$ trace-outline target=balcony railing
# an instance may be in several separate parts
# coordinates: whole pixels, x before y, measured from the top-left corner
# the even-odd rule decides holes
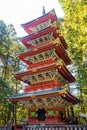
[[[43,124],[37,125],[30,125],[22,124],[24,125],[19,126],[21,125],[17,125],[11,128],[11,127],[6,126],[2,126],[1,125],[0,130],[87,130],[87,125],[82,125],[80,124],[76,125],[78,124],[74,125],[50,125],[52,124],[47,125]]]
[[[87,125],[47,125],[41,124],[43,125],[26,125],[26,128],[24,129],[29,130],[87,130]]]

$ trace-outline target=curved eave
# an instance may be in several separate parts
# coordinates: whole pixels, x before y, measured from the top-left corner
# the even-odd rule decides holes
[[[19,73],[15,75],[15,78],[20,79],[25,76],[31,75],[39,73],[53,69],[58,68],[56,67],[60,64],[56,64],[54,63],[40,68],[29,70],[28,71]]]
[[[78,99],[68,92],[69,93],[65,93],[67,94],[61,97],[68,101],[74,103],[72,104],[76,104],[80,102],[79,99]]]
[[[38,98],[51,97],[49,96],[53,97],[57,95],[62,95],[66,90],[66,89],[62,87],[60,88],[55,88],[49,89],[42,91],[44,90],[40,91],[37,91],[33,92],[35,91],[26,93],[19,94],[11,95],[8,97],[11,101],[17,101],[31,99],[35,99],[37,97]]]
[[[51,41],[49,42],[39,46],[36,47],[38,48],[35,48],[26,52],[22,53],[18,55],[20,59],[24,58],[23,59],[27,57],[28,56],[32,56],[44,51],[48,50],[55,47],[56,44],[52,44],[54,43]]]
[[[20,38],[20,40],[24,45],[26,47],[29,49],[31,49],[31,45],[32,47],[31,43],[28,42],[31,40],[33,40],[40,37],[45,35],[49,33],[53,33],[53,35],[54,39],[59,38],[64,48],[67,49],[67,45],[63,37],[61,35],[60,37],[56,30],[56,27],[50,26],[36,33],[34,33],[30,35],[28,35],[24,37]],[[38,45],[37,44],[37,46],[38,46]]]
[[[67,94],[67,90],[64,88],[55,88],[51,89],[42,91],[38,91],[29,93],[24,93],[20,94],[12,95],[8,97],[12,102],[17,102],[21,103],[27,101],[31,101],[30,104],[31,105],[27,107],[31,107],[32,103],[34,103],[38,104],[37,99],[41,99],[43,103],[46,103],[44,105],[48,102],[44,99],[50,98],[51,102],[52,100],[53,105],[58,104],[59,108],[60,107],[62,106],[63,108],[65,103],[66,104],[67,102],[67,106],[64,107],[68,107],[70,105],[74,104],[78,104],[79,102],[79,100],[72,96],[69,92]],[[55,98],[56,102],[56,103],[51,99]],[[61,106],[59,106],[60,103]],[[65,93],[66,91],[66,95]]]
[[[54,69],[58,69],[59,73],[63,76],[63,78],[69,81],[69,83],[71,83],[75,81],[74,77],[73,77],[66,67],[63,63],[61,63],[57,62],[59,63],[54,63],[47,66],[42,67],[44,68],[39,68],[31,70],[17,74],[16,73],[15,78],[20,80],[26,83],[27,82],[22,80],[22,78],[25,76],[27,76],[35,74],[40,73]]]
[[[57,22],[57,17],[55,12],[54,9],[52,10],[46,14],[31,21],[24,24],[21,24],[21,25],[24,29],[26,32],[30,34],[31,32],[32,31],[28,28],[33,27],[49,19],[51,19],[51,23],[55,22],[56,20]]]
[[[42,30],[31,34],[24,37],[21,37],[20,39],[22,43],[27,47],[28,45],[29,48],[29,44],[26,42],[30,42],[28,41],[33,40],[40,37],[45,35],[49,33],[49,32],[53,32],[54,36],[53,34],[54,38],[57,38],[58,34],[56,32],[56,28],[52,26],[50,26]],[[27,45],[27,46],[26,46],[26,45]]]
[[[29,62],[25,59],[26,57],[35,55],[44,51],[46,51],[50,49],[55,48],[55,50],[59,58],[63,59],[63,60],[67,66],[68,65],[72,62],[71,61],[64,49],[61,44],[54,44],[51,42],[48,43],[44,44],[43,46],[39,46],[38,48],[33,49],[29,51],[18,55],[20,59],[26,63],[27,64],[29,64]]]
[[[58,67],[59,74],[60,73],[63,77],[63,78],[69,81],[69,83],[75,82],[75,78],[71,75],[70,71],[67,69],[65,65]]]
[[[61,36],[59,36],[60,40],[63,45],[65,49],[67,49],[67,45],[64,38]]]

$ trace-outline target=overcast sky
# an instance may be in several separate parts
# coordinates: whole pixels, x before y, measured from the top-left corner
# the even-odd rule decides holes
[[[28,22],[36,18],[41,16],[42,14],[42,10],[44,5],[45,7],[46,13],[53,9],[55,9],[55,11],[57,15],[57,17],[63,17],[63,15],[64,15],[62,10],[58,2],[58,0],[0,0],[0,20],[4,20],[4,21],[7,25],[11,23],[13,24],[16,30],[18,36],[22,36],[25,35],[24,31],[20,25],[21,24]]]

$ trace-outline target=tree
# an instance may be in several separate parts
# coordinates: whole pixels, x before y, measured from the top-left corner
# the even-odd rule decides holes
[[[9,118],[12,111],[12,110],[11,107],[12,109],[12,104],[11,103],[7,98],[7,97],[10,93],[11,96],[12,92],[12,89],[6,81],[5,83],[5,81],[1,76],[0,78],[0,117],[2,117],[1,121],[0,119],[0,124],[2,121],[3,124],[6,123]]]
[[[71,58],[73,65],[74,70],[75,72],[76,84],[79,89],[80,93],[79,94],[80,101],[81,99],[80,107],[79,111],[84,113],[87,114],[87,100],[86,102],[85,97],[87,93],[87,2],[83,0],[58,0],[62,7],[64,11],[64,21],[62,22],[60,30],[61,34],[62,35],[63,35],[68,45],[69,51],[68,50],[69,55]]]
[[[4,23],[5,22],[1,20],[0,23],[0,111],[1,109],[0,113],[1,117],[2,117],[4,118],[0,119],[1,123],[5,124],[10,119],[12,119],[13,105],[10,101],[6,98],[8,94],[10,95],[14,93],[18,93],[22,87],[21,83],[14,78],[14,73],[19,71],[19,70],[21,63],[20,64],[19,60],[17,56],[17,52],[18,53],[26,49],[21,45],[21,44],[18,39],[16,35],[16,32],[13,25],[11,24],[8,25],[8,26]]]

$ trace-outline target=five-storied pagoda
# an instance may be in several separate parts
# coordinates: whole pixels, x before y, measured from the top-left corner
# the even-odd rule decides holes
[[[15,74],[15,78],[18,80],[22,81],[28,85],[24,87],[24,91],[22,94],[12,95],[8,98],[14,103],[23,103],[28,109],[28,123],[31,124],[63,124],[67,123],[67,117],[70,116],[67,110],[67,108],[68,108],[78,103],[78,99],[77,99],[71,94],[70,93],[67,86],[75,81],[75,79],[67,68],[67,67],[71,62],[71,61],[67,54],[67,46],[65,41],[63,37],[58,34],[58,27],[55,26],[58,21],[54,10],[51,10],[51,11],[36,19],[27,23],[21,25],[28,34],[27,36],[21,38],[21,41],[24,45],[26,47],[29,49],[27,52],[22,53],[18,55],[19,59],[26,63],[27,67],[27,71],[25,71]]]

